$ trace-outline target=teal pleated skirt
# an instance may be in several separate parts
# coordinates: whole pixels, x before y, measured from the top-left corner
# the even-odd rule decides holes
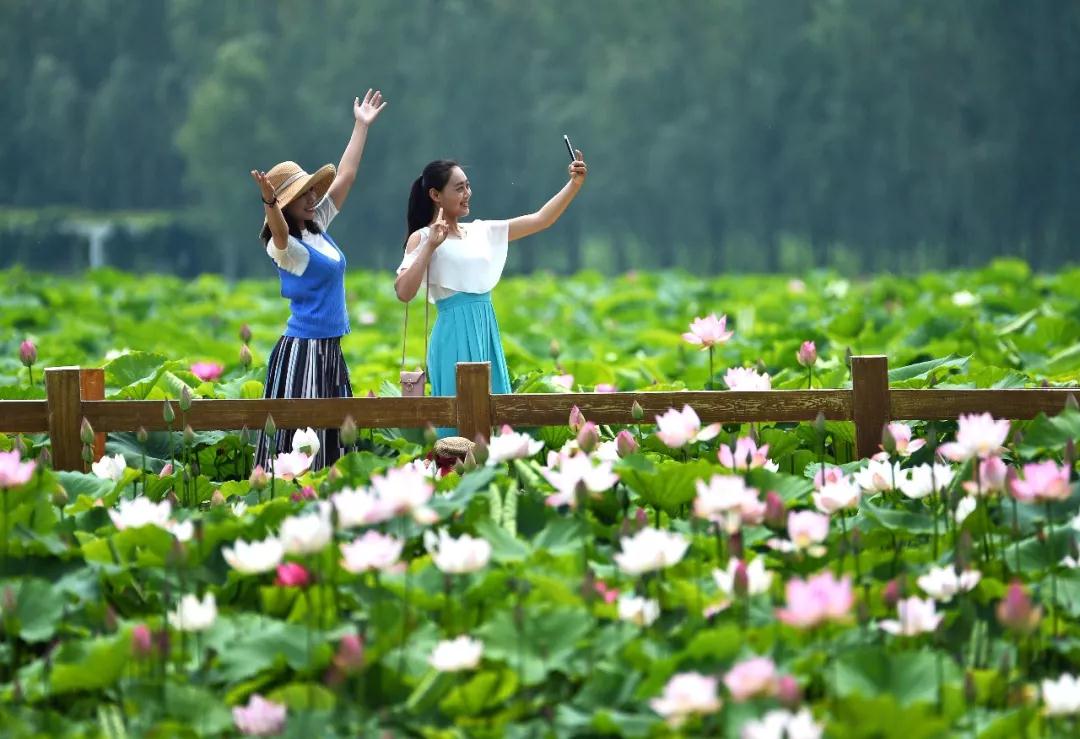
[[[499,329],[489,292],[478,294],[461,292],[436,302],[437,316],[431,335],[428,356],[428,366],[433,396],[456,396],[456,363],[461,362],[491,362],[491,393],[496,394],[507,394],[511,392],[508,369],[502,347]],[[456,428],[436,428],[438,438],[457,435]]]

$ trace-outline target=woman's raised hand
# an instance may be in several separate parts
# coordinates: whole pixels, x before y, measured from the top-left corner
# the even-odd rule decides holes
[[[571,181],[579,184],[583,183],[587,175],[587,168],[581,150],[575,150],[575,159],[569,166],[568,170]]]
[[[267,179],[265,172],[258,170],[252,170],[251,175],[260,189],[263,202],[268,205],[272,204],[276,201],[274,189]]]
[[[443,209],[440,207],[437,213],[435,221],[430,225],[429,232],[429,244],[433,250],[438,248],[445,240],[449,232],[448,224],[443,219]]]
[[[386,106],[387,102],[383,100],[381,91],[369,89],[362,101],[358,97],[354,99],[354,117],[357,122],[366,126],[370,126]]]

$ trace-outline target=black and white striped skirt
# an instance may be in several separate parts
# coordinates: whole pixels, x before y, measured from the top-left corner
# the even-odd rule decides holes
[[[353,397],[348,370],[340,348],[340,338],[308,339],[282,336],[274,347],[269,358],[264,398],[310,398]],[[265,432],[259,432],[254,463],[269,471],[268,462],[270,457],[279,453],[291,451],[294,430],[280,430],[276,433],[272,450]],[[321,447],[310,468],[314,470],[333,464],[344,452],[337,429],[316,429]]]

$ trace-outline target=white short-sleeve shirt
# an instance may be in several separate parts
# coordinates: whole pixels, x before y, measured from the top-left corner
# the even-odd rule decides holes
[[[305,242],[321,253],[334,261],[340,261],[340,254],[325,237],[324,233],[338,213],[338,209],[328,194],[316,206],[313,220],[323,232],[315,234],[303,228],[300,240],[289,234],[286,249],[277,249],[272,240],[266,244],[266,252],[280,268],[297,276],[303,275],[310,260],[310,254],[301,241]]]
[[[459,225],[464,234],[460,237],[449,235],[434,253],[429,264],[430,288],[430,300],[434,302],[449,297],[457,292],[482,293],[490,291],[498,283],[506,262],[508,247],[508,221],[502,220],[485,221],[479,220]],[[401,274],[414,263],[429,235],[428,226],[419,230],[420,242],[416,248],[405,254],[396,274]],[[421,289],[425,284],[425,280],[421,281]]]

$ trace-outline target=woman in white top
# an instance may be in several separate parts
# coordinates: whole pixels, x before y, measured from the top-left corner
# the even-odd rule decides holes
[[[438,310],[429,345],[427,366],[434,396],[454,396],[456,389],[456,366],[458,362],[491,362],[491,392],[511,393],[510,380],[490,293],[499,280],[506,260],[508,243],[542,231],[555,223],[576,196],[588,173],[580,149],[568,169],[569,182],[536,212],[506,220],[460,222],[470,214],[471,186],[461,167],[455,161],[439,160],[429,163],[412,185],[407,210],[408,233],[403,260],[397,271],[395,290],[400,301],[409,302],[425,283]],[[440,428],[437,435],[443,437],[456,434],[454,428]]]

